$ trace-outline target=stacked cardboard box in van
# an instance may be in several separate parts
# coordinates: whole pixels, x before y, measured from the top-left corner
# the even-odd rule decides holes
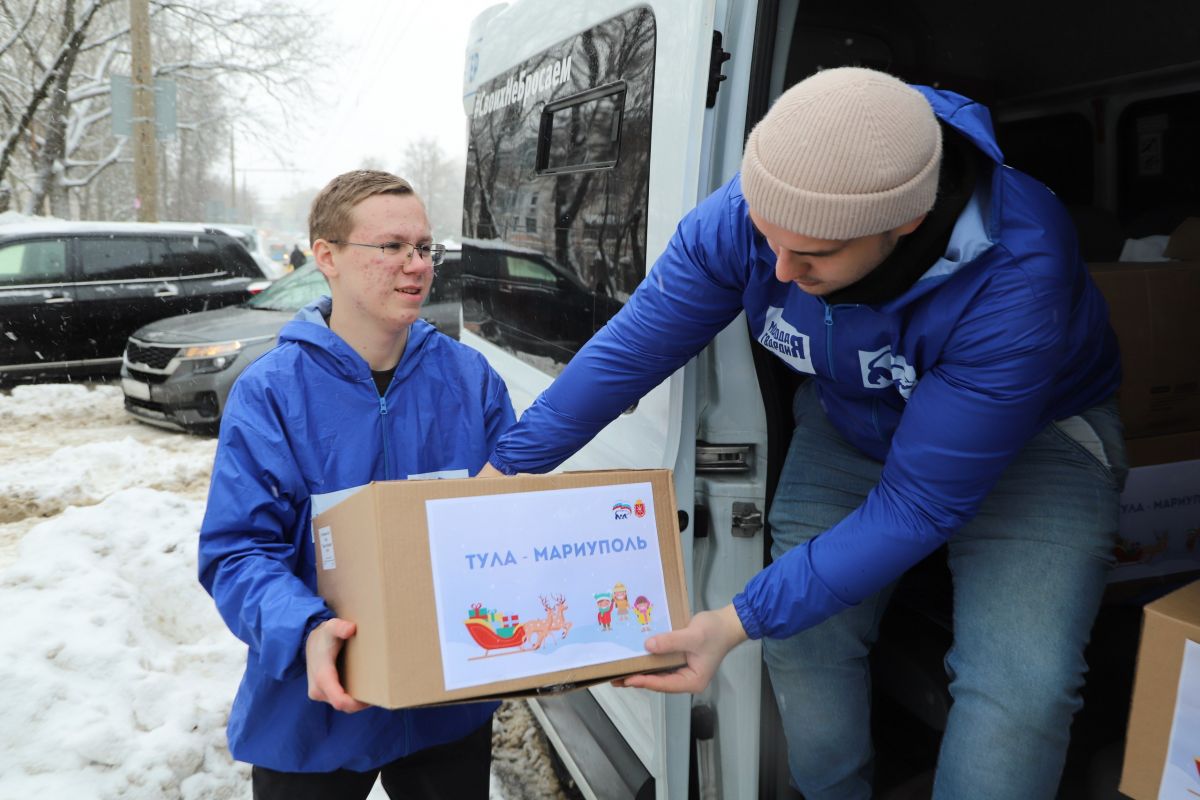
[[[1200,793],[1200,624],[1200,580],[1180,588],[1145,607],[1120,788],[1121,793],[1136,800],[1190,799]]]
[[[1200,324],[1196,324],[1200,300],[1200,218],[1192,218],[1173,232],[1165,253],[1172,261],[1090,263],[1091,274],[1108,301],[1112,324],[1119,338],[1124,374],[1118,397],[1131,469],[1123,497],[1116,581],[1200,569],[1200,406]]]

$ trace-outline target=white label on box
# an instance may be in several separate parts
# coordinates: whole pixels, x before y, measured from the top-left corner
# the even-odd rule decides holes
[[[332,570],[336,568],[332,531],[330,527],[326,526],[318,529],[319,546],[322,563],[323,570]]]
[[[650,634],[671,629],[650,483],[635,483],[425,501],[445,686],[449,690],[646,655],[643,642]]]
[[[1130,471],[1121,497],[1119,528],[1116,552],[1117,568],[1110,573],[1110,581],[1133,580],[1200,569],[1200,460],[1173,463],[1134,468]]]
[[[408,474],[407,480],[420,480],[453,479],[466,478],[471,477],[466,469],[454,469],[452,470],[445,470],[415,474]]]
[[[1200,645],[1190,640],[1186,642],[1178,690],[1176,696],[1175,711],[1158,798],[1162,800],[1193,800],[1200,795]]]

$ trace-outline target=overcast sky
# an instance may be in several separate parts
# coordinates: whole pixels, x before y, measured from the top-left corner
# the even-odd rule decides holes
[[[360,166],[364,158],[374,157],[387,169],[396,169],[407,141],[434,136],[451,156],[465,153],[466,131],[462,100],[464,56],[470,22],[481,10],[498,3],[488,0],[318,0],[324,14],[313,42],[283,45],[297,50],[300,59],[305,49],[319,49],[330,66],[310,76],[314,96],[272,130],[271,139],[282,158],[247,139],[237,143],[238,181],[245,179],[262,203],[269,205],[275,197],[321,186],[335,175]]]

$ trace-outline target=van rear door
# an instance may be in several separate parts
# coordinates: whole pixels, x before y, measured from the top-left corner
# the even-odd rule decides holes
[[[670,237],[678,221],[699,200],[703,134],[714,6],[679,0],[651,0],[636,7],[613,0],[576,4],[529,0],[486,11],[475,22],[468,47],[464,94],[469,130],[463,228],[463,341],[484,353],[506,381],[519,413],[558,375],[572,355],[626,302]],[[591,785],[592,796],[687,796],[690,699],[601,686],[580,694],[602,712],[589,729],[603,751],[617,738],[634,755],[620,787]],[[675,469],[676,491],[684,513],[690,515],[694,485],[695,403],[686,368],[657,387],[564,465],[565,469],[665,467]],[[584,763],[567,763],[585,786],[602,779]],[[566,722],[551,723],[543,712],[552,739],[565,735]],[[685,560],[691,565],[691,529],[684,531]],[[618,738],[602,735],[596,725],[615,727]],[[607,759],[621,772],[622,754]]]

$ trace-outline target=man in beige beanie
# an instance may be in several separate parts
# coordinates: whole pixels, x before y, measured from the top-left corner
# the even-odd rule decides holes
[[[770,511],[774,560],[722,609],[698,613],[686,628],[648,638],[650,652],[685,652],[689,666],[671,674],[630,677],[624,684],[671,692],[699,692],[707,686],[727,652],[746,638],[761,638],[787,736],[792,780],[808,800],[866,798],[872,795],[868,654],[893,585],[904,572],[945,544],[954,581],[953,645],[945,660],[953,698],[933,791],[941,800],[1054,798],[1085,668],[1083,652],[1112,560],[1125,458],[1113,397],[1121,374],[1105,303],[1086,272],[1068,215],[1046,187],[1003,164],[986,108],[952,92],[912,86],[872,69],[840,68],[817,73],[784,92],[747,139],[741,171],[689,214],[630,302],[587,345],[496,446],[484,474],[552,470],[641,395],[691,358],[743,310],[755,340],[804,380],[793,400],[795,428]]]

